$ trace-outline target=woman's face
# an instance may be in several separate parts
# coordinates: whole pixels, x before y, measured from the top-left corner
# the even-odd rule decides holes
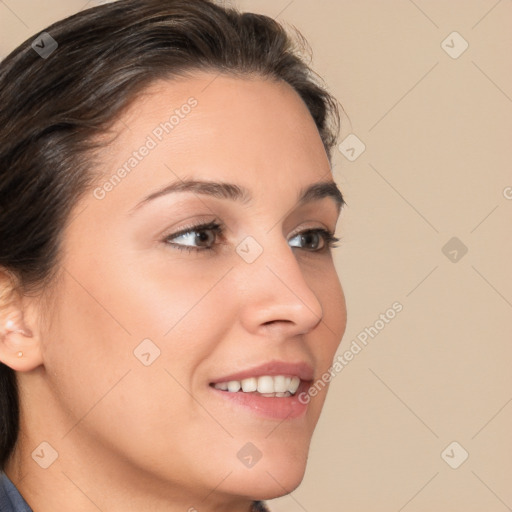
[[[101,464],[107,475],[122,476],[132,489],[143,482],[168,491],[185,490],[190,496],[225,495],[270,498],[292,491],[302,480],[310,440],[326,395],[322,391],[304,406],[296,396],[328,370],[346,326],[345,302],[326,237],[321,230],[335,231],[340,207],[332,187],[318,187],[302,198],[309,186],[333,184],[332,174],[319,134],[305,105],[289,85],[256,78],[246,79],[199,73],[190,78],[155,84],[115,123],[120,137],[99,154],[102,178],[76,206],[63,239],[61,265],[42,337],[45,385],[48,390],[52,426],[42,428],[57,433],[60,467],[74,469],[77,480],[89,463]],[[300,389],[291,396],[299,377]],[[194,231],[195,225],[210,225]]]

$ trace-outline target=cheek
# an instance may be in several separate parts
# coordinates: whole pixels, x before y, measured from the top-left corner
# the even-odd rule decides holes
[[[331,280],[330,280],[325,293],[326,300],[323,304],[324,308],[324,320],[326,323],[337,336],[336,342],[336,349],[345,332],[347,321],[347,313],[345,296],[338,276],[334,273]]]
[[[44,363],[47,374],[49,386],[65,410],[69,410],[72,421],[76,422],[126,373],[132,364],[131,351],[132,339],[123,320],[115,316],[116,312],[111,306],[104,294],[98,293],[93,279],[87,279],[70,269],[57,293],[58,298],[48,313],[51,323],[43,336]],[[108,284],[104,282],[106,290]]]
[[[214,350],[213,341],[225,335],[224,329],[231,324],[219,315],[219,307],[222,290],[213,287],[219,275],[200,279],[182,274],[178,276],[160,275],[158,279],[142,278],[120,279],[113,270],[108,281],[92,275],[79,277],[87,284],[87,292],[76,280],[79,274],[75,268],[75,279],[69,277],[59,291],[59,299],[50,313],[52,320],[50,329],[45,336],[45,365],[53,396],[67,416],[65,431],[79,425],[70,437],[88,432],[86,439],[105,440],[111,447],[151,466],[160,464],[161,447],[171,447],[175,453],[191,444],[190,436],[200,438],[205,435],[204,426],[218,436],[217,426],[186,390],[194,389],[194,371]],[[178,474],[181,468],[173,468]]]
[[[231,310],[230,304],[234,303],[233,295],[227,295],[221,277],[230,269],[205,263],[202,267],[182,261],[170,262],[163,258],[155,262],[138,269],[127,290],[120,275],[113,277],[112,287],[116,292],[119,301],[123,303],[123,315],[132,335],[134,342],[149,338],[157,345],[166,364],[174,367],[178,365],[182,374],[186,368],[188,373],[192,373],[199,362],[213,350],[212,343],[220,338],[223,327],[222,314]],[[225,308],[220,312],[220,304]]]
[[[154,364],[168,369],[183,384],[190,387],[194,369],[213,351],[212,340],[220,339],[230,322],[223,321],[218,306],[223,304],[222,313],[228,314],[230,297],[223,286],[215,286],[225,269],[213,269],[202,275],[181,264],[179,272],[172,272],[168,265],[149,266],[134,272],[120,262],[107,272],[69,265],[69,271],[58,293],[59,299],[51,312],[52,323],[45,338],[45,364],[59,380],[57,389],[72,389],[78,393],[85,388],[84,403],[74,400],[71,406],[80,411],[96,397],[100,396],[130,368],[145,367],[143,363],[151,361],[150,371]]]
[[[334,264],[330,268],[325,268],[325,272],[319,273],[317,278],[310,285],[314,291],[322,307],[324,315],[321,324],[317,327],[323,334],[323,342],[316,348],[323,351],[323,362],[331,362],[345,332],[347,321],[347,314],[345,296],[338,276],[335,269]]]
[[[310,407],[312,411],[312,417],[318,420],[326,398],[330,380],[323,378],[330,374],[329,370],[346,329],[347,319],[346,303],[344,293],[338,276],[333,265],[329,269],[326,265],[322,272],[316,272],[310,282],[310,286],[321,304],[324,315],[321,323],[317,326],[316,331],[308,340],[309,348],[315,359],[317,368],[316,378],[311,388],[316,388],[310,396]]]

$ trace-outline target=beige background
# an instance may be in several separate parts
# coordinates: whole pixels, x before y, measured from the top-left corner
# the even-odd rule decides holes
[[[367,512],[474,511],[497,512],[512,510],[512,402],[512,271],[512,179],[511,164],[512,74],[509,60],[512,53],[512,1],[508,0],[273,0],[240,0],[233,3],[241,8],[267,14],[299,27],[314,49],[314,65],[343,105],[351,121],[344,120],[341,140],[353,132],[367,147],[353,162],[337,150],[334,171],[349,204],[340,223],[341,246],[337,251],[337,264],[348,302],[349,322],[339,354],[397,300],[404,309],[334,378],[326,407],[314,437],[307,474],[301,487],[291,495],[271,503],[274,512]],[[0,2],[0,57],[53,21],[84,8],[87,0],[4,0]],[[440,455],[452,441],[457,441],[470,456],[458,469],[452,469]],[[443,253],[442,247],[454,236],[469,249],[465,256],[457,246]],[[454,464],[460,460],[462,448],[449,449],[445,459]],[[447,54],[462,50],[465,40],[470,46],[456,59]]]

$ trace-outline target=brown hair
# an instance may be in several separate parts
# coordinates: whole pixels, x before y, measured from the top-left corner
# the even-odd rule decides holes
[[[329,158],[338,136],[339,118],[337,102],[326,90],[301,56],[306,44],[299,32],[293,40],[281,25],[269,17],[220,7],[209,0],[121,0],[83,11],[47,27],[45,35],[25,41],[0,63],[0,267],[16,276],[24,293],[48,283],[58,265],[59,238],[73,206],[94,181],[90,157],[97,145],[98,138],[142,91],[155,80],[176,77],[189,71],[202,70],[243,75],[249,73],[287,82],[300,95],[313,117]],[[0,470],[4,467],[15,446],[19,428],[19,408],[15,372],[0,362]]]

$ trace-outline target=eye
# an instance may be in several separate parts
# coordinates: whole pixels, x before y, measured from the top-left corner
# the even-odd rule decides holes
[[[207,224],[202,224],[186,228],[177,233],[170,235],[165,238],[164,242],[180,250],[197,251],[212,250],[219,236],[223,234],[223,229],[221,225],[215,221]]]
[[[298,240],[298,245],[290,244],[292,246],[312,252],[324,252],[331,248],[338,247],[334,244],[340,240],[336,238],[332,232],[322,228],[317,228],[315,229],[310,229],[297,234],[290,241]]]
[[[165,237],[164,242],[176,249],[199,252],[212,250],[224,232],[223,226],[214,220],[213,222],[188,227],[178,232]],[[326,252],[331,248],[336,247],[335,243],[339,241],[330,231],[322,228],[311,229],[305,230],[293,236],[290,240],[290,246],[312,252]]]

